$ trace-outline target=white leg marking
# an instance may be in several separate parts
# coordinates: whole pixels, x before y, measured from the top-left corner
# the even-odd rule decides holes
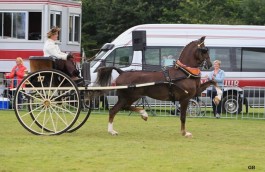
[[[221,100],[222,94],[222,90],[218,87],[216,87],[217,95],[218,99]]]
[[[113,131],[113,123],[108,123],[108,132],[112,135],[118,135],[118,131],[117,133],[114,129]]]
[[[192,133],[188,132],[186,132],[185,135],[185,137],[190,138],[192,138]]]
[[[142,117],[145,121],[148,119],[148,115],[146,111],[144,109],[139,111]]]

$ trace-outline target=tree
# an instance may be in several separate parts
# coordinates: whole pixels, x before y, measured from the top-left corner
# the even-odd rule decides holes
[[[110,42],[120,34],[130,27],[141,24],[150,23],[165,23],[210,24],[249,24],[264,25],[265,21],[264,17],[265,15],[265,0],[194,0],[128,0],[83,0],[83,8],[82,45],[89,54],[90,56],[96,53],[89,50],[100,48],[105,42]]]
[[[172,4],[178,6],[179,2],[175,0],[170,0],[166,1],[160,0],[152,1],[154,0],[133,0],[135,1],[127,0],[83,0],[83,16],[82,39],[82,45],[89,54],[90,56],[94,53],[89,51],[89,50],[98,48],[107,42],[111,41],[127,29],[133,26],[146,23],[160,23],[159,20],[161,20],[161,16],[167,8],[172,8]]]
[[[265,17],[264,19],[265,13],[265,1],[263,0],[243,0],[240,5],[241,11],[242,11],[241,16],[238,16],[243,20],[245,24],[252,25],[264,25],[265,23]]]

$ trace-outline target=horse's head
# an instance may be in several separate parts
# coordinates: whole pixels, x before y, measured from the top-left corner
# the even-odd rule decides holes
[[[200,66],[205,69],[210,69],[211,66],[212,68],[212,63],[211,63],[208,49],[204,44],[205,36],[201,37],[197,42],[198,42],[197,45],[197,54],[195,58],[196,58],[198,66]]]
[[[194,41],[193,41],[184,47],[184,49],[183,49],[179,59],[181,62],[187,66],[192,67],[202,67],[206,69],[209,69],[212,65],[208,51],[208,48],[204,45],[205,36],[204,36],[199,39]]]

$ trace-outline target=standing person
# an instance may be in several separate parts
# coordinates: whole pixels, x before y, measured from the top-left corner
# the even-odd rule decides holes
[[[54,56],[59,59],[55,61],[56,68],[61,71],[62,71],[72,78],[72,80],[77,81],[81,81],[81,79],[77,76],[79,76],[79,72],[76,68],[74,61],[74,58],[72,54],[67,54],[60,51],[59,47],[56,43],[56,42],[58,39],[58,34],[60,30],[61,29],[57,27],[53,27],[47,34],[48,39],[47,40],[44,45],[43,52],[44,52],[44,56]]]
[[[209,80],[213,80],[217,82],[217,86],[220,87],[221,90],[223,90],[224,84],[225,73],[221,68],[220,70],[221,61],[219,60],[215,60],[213,64],[214,64],[214,70],[210,72],[208,76],[206,76]],[[221,110],[222,107],[221,102],[216,106],[215,102],[213,100],[212,102],[213,112],[215,117],[218,118],[220,118]],[[211,90],[207,90],[207,93],[209,96],[210,94],[212,101],[217,94],[217,93],[216,89],[215,89],[212,85]]]
[[[12,79],[11,82],[10,88],[16,88],[20,83],[24,77],[25,73],[27,70],[27,69],[23,64],[23,59],[21,57],[17,57],[16,60],[16,64],[12,69],[9,75],[6,76],[7,79]],[[19,93],[18,98],[18,102],[19,104],[22,103],[22,95],[23,94]],[[19,109],[21,109],[21,106],[18,106]]]

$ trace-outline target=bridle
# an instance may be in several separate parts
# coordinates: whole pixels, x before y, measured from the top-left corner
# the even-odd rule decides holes
[[[201,43],[197,45],[198,49],[198,50],[202,55],[208,53],[208,51],[209,51],[207,47],[201,47],[201,46],[204,42],[205,41],[201,42]],[[208,69],[208,64],[206,58],[201,61],[199,63],[203,70],[204,69]]]
[[[180,69],[183,71],[188,75],[188,79],[190,77],[200,77],[200,75],[201,73],[199,68],[197,67],[195,68],[187,66],[181,62],[180,63],[180,59],[176,61],[175,68],[177,69],[181,68]],[[200,54],[201,52],[201,56],[204,56],[202,55],[208,53],[208,48],[204,46],[205,47],[201,47],[201,46],[204,42],[203,40],[201,43],[197,44],[197,49]],[[202,69],[208,69],[208,64],[206,58],[204,59],[200,58],[198,63]]]

